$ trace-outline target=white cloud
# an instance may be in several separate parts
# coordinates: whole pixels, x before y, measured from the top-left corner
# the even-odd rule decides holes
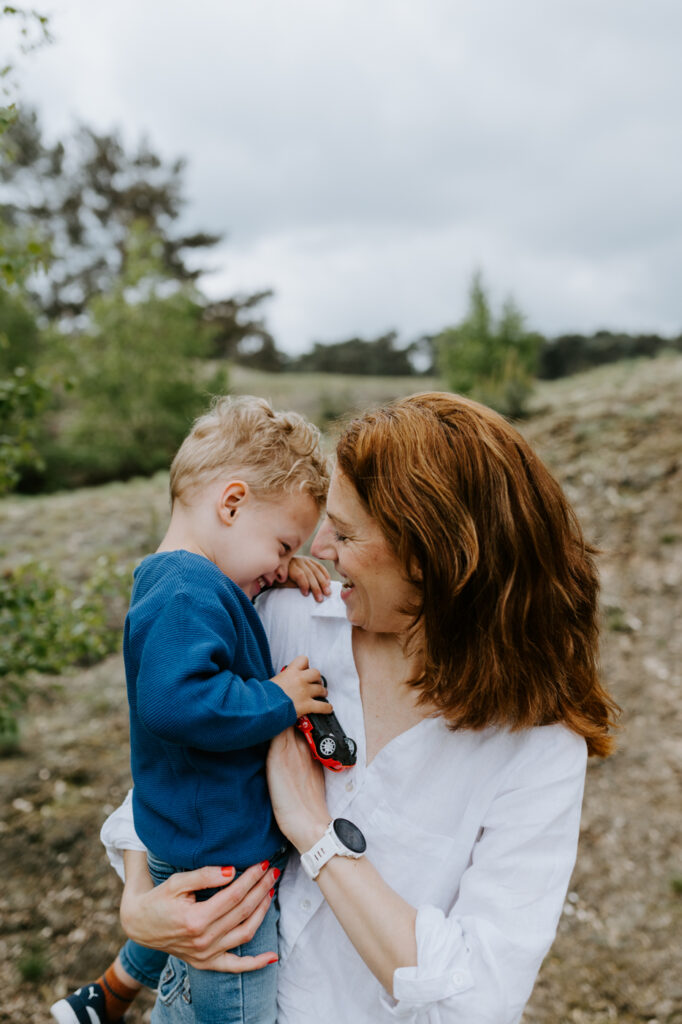
[[[34,57],[24,74],[23,91],[38,103],[49,131],[62,134],[75,116],[105,129],[117,124],[130,142],[145,134],[166,157],[187,156],[187,223],[229,235],[219,254],[224,265],[206,287],[275,288],[269,319],[280,345],[294,351],[313,341],[398,329],[406,339],[461,317],[471,271],[480,266],[495,296],[512,292],[534,326],[549,332],[607,326],[679,332],[682,326],[678,277],[682,244],[682,158],[678,105],[682,76],[678,52],[682,12],[676,0],[564,0],[486,0],[371,0],[252,0],[246,5],[128,0],[109,6],[86,0],[54,0],[55,46]]]

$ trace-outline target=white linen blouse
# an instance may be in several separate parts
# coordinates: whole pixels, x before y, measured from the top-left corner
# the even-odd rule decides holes
[[[357,953],[318,888],[302,871],[298,856],[293,855],[280,883],[280,957],[278,991],[278,1024],[306,1024],[410,1021],[414,1024],[517,1024],[529,997],[540,965],[554,938],[576,854],[586,761],[586,742],[560,724],[513,732],[501,729],[451,731],[440,718],[427,718],[390,741],[367,766],[359,681],[352,654],[351,631],[336,584],[332,596],[320,604],[294,590],[272,591],[258,601],[276,669],[302,653],[325,675],[337,718],[358,746],[357,765],[342,773],[325,772],[327,801],[331,816],[351,819],[366,834],[367,856],[389,885],[416,909],[417,964],[394,971],[393,995],[386,992]],[[120,874],[122,848],[143,848],[134,833],[128,801],[105,822],[101,836]]]

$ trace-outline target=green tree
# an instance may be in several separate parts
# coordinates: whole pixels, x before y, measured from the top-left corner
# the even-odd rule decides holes
[[[39,333],[35,317],[22,295],[25,279],[46,263],[47,249],[35,232],[6,222],[0,217],[0,495],[12,489],[19,479],[21,468],[28,465],[39,466],[41,461],[36,445],[41,415],[48,401],[48,384],[34,369],[39,345]],[[18,31],[16,47],[22,55],[49,40],[47,19],[39,13],[5,5],[0,10],[0,31],[14,25]],[[17,118],[16,106],[13,100],[16,90],[13,74],[16,62],[10,57],[3,57],[0,62],[0,179],[9,163],[7,137]]]
[[[42,354],[42,333],[38,325],[36,315],[25,298],[16,290],[11,290],[5,282],[0,288],[0,375],[5,375],[20,365],[35,367],[39,361]]]
[[[246,296],[237,296],[208,303],[204,309],[204,321],[212,330],[212,351],[215,356],[268,372],[278,372],[284,368],[286,361],[284,354],[278,350],[274,339],[257,308],[274,293],[269,289]]]
[[[82,124],[65,142],[45,144],[37,112],[22,109],[8,130],[6,144],[12,159],[3,164],[0,173],[8,200],[2,205],[2,218],[9,226],[34,231],[37,225],[48,238],[55,258],[49,273],[33,283],[36,300],[51,320],[80,316],[93,296],[109,290],[125,270],[127,236],[133,224],[144,221],[161,242],[160,261],[167,278],[189,282],[197,280],[202,270],[187,263],[187,252],[214,246],[221,237],[203,232],[180,234],[174,228],[185,204],[182,196],[184,161],[179,159],[166,166],[145,140],[134,151],[128,153],[117,133],[99,133]]]
[[[210,395],[226,392],[228,382],[224,368],[211,375],[206,368],[212,337],[203,323],[200,297],[191,284],[178,285],[170,294],[161,259],[163,240],[148,233],[144,224],[133,225],[126,247],[125,272],[108,294],[93,298],[86,309],[90,326],[83,334],[61,338],[62,372],[71,383],[50,429],[57,439],[46,439],[44,452],[46,465],[43,482],[47,488],[71,487],[148,474],[167,467],[194,418],[204,410]]]
[[[20,111],[7,133],[7,149],[12,158],[0,164],[0,178],[7,199],[0,207],[0,220],[7,228],[47,238],[54,258],[47,272],[27,280],[39,308],[65,331],[74,330],[94,297],[111,290],[126,272],[127,246],[131,225],[143,223],[158,240],[158,262],[165,279],[182,284],[197,283],[203,272],[200,257],[219,242],[222,236],[203,231],[183,232],[177,228],[186,202],[183,197],[185,160],[163,161],[146,140],[129,151],[117,132],[97,132],[83,124],[63,141],[47,144],[36,111]],[[272,294],[268,290],[249,295],[228,297],[212,301],[201,299],[214,341],[211,355],[279,370],[281,357],[257,307]]]
[[[445,329],[436,339],[440,370],[452,390],[475,398],[491,406],[507,416],[516,417],[524,415],[535,377],[540,349],[543,343],[542,335],[526,330],[524,318],[512,299],[506,301],[498,318],[494,317],[479,272],[473,278],[469,295],[469,308],[466,318],[456,326]]]

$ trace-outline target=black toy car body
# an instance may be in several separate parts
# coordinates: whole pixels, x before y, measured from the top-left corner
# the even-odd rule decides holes
[[[300,717],[296,723],[308,742],[312,755],[326,767],[333,771],[342,771],[356,764],[357,751],[356,742],[345,734],[334,712],[327,714],[309,714]],[[326,686],[326,680],[322,679]]]

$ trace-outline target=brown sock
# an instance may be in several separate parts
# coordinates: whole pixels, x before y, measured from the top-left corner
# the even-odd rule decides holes
[[[105,1000],[107,1017],[112,1024],[121,1018],[139,992],[139,988],[131,988],[123,984],[116,971],[114,962],[97,981],[103,989]]]

